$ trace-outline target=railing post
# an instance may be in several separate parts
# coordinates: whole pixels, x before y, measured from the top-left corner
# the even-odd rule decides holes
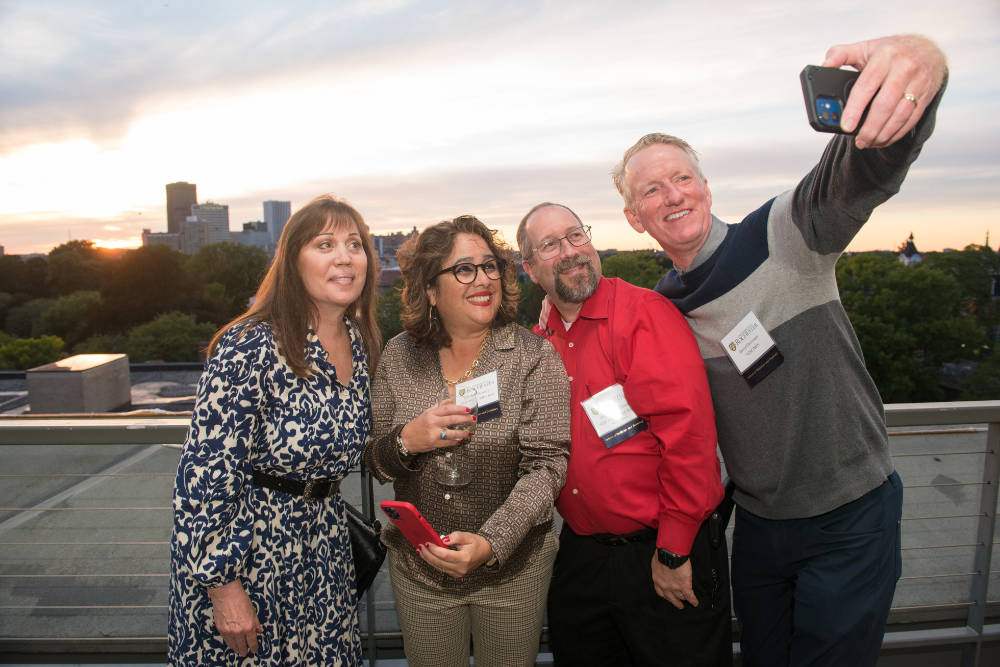
[[[971,604],[966,625],[977,635],[974,644],[964,646],[962,660],[963,667],[978,667],[982,646],[982,636],[988,593],[995,528],[995,518],[998,500],[998,482],[1000,482],[1000,467],[997,454],[1000,449],[1000,422],[993,422],[988,424],[986,450],[984,456],[983,484],[980,500],[980,515],[974,564],[974,573],[970,595]]]
[[[369,661],[369,667],[375,667],[377,660],[376,629],[376,617],[374,587],[374,582],[365,593],[367,626],[368,632],[367,640]],[[362,463],[361,468],[361,489],[362,511],[366,517],[374,517],[373,478]]]

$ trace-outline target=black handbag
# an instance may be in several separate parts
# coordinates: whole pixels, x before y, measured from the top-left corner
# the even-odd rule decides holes
[[[358,600],[372,584],[386,556],[386,546],[380,541],[381,525],[376,519],[368,520],[363,513],[350,503],[345,501],[347,521],[350,537],[353,558],[355,566],[357,586],[357,594]]]

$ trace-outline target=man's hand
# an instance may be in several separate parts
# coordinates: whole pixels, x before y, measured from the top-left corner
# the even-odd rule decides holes
[[[549,297],[547,293],[542,300],[538,323],[539,328],[544,331],[547,326],[547,322],[551,311],[552,305],[551,299]]]
[[[256,653],[258,649],[257,634],[262,633],[263,629],[258,620],[255,610],[240,581],[235,580],[221,586],[207,590],[212,603],[215,623],[217,629],[228,647],[242,657]]]
[[[901,35],[830,47],[823,65],[827,67],[853,66],[861,72],[851,91],[841,117],[841,127],[848,132],[853,131],[870,100],[871,105],[864,123],[856,134],[855,143],[860,148],[879,148],[888,146],[901,138],[913,128],[942,85],[947,66],[944,54],[932,40],[916,35]]]
[[[692,590],[692,569],[690,559],[675,569],[671,569],[659,562],[656,554],[654,552],[651,565],[654,587],[657,594],[679,609],[683,609],[685,601],[696,607],[700,603]]]
[[[418,548],[418,554],[430,565],[454,578],[459,578],[475,570],[492,557],[493,553],[492,548],[488,541],[478,534],[454,531],[443,539],[455,549],[448,549],[427,543]]]

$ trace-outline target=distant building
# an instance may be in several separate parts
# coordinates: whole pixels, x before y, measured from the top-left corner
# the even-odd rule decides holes
[[[192,206],[191,215],[185,220],[181,240],[181,251],[187,254],[195,254],[206,245],[233,240],[229,228],[229,213],[228,206],[209,202]]]
[[[912,231],[907,241],[898,249],[898,257],[899,261],[906,265],[910,265],[919,264],[922,260],[922,255],[916,248],[914,244],[914,236]]]
[[[197,204],[197,198],[196,185],[185,182],[177,182],[166,185],[167,227],[167,233],[182,234],[184,223],[188,217],[192,215],[192,207]]]
[[[419,235],[418,229],[414,226],[410,232],[406,233],[400,232],[384,235],[372,235],[372,240],[374,248],[384,266],[394,266],[396,263],[396,255],[399,248],[404,242]]]
[[[281,201],[269,200],[263,202],[263,212],[267,230],[269,232],[272,244],[276,247],[284,226],[291,214],[291,205],[290,201]]]
[[[181,252],[181,233],[153,233],[149,228],[144,228],[141,235],[143,246],[154,245],[165,245],[176,251]]]
[[[230,235],[233,242],[239,243],[245,245],[259,247],[270,254],[273,246],[266,222],[262,221],[250,221],[243,224],[243,229],[239,232],[232,232]]]

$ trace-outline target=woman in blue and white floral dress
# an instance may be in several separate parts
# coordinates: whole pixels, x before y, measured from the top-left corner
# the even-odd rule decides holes
[[[286,222],[273,262],[249,310],[220,331],[209,346],[210,359],[199,384],[197,401],[176,476],[169,604],[168,660],[174,665],[360,665],[361,653],[353,561],[339,481],[358,463],[371,427],[368,376],[381,347],[374,314],[377,261],[366,225],[359,214],[347,204],[325,195],[307,204]]]

